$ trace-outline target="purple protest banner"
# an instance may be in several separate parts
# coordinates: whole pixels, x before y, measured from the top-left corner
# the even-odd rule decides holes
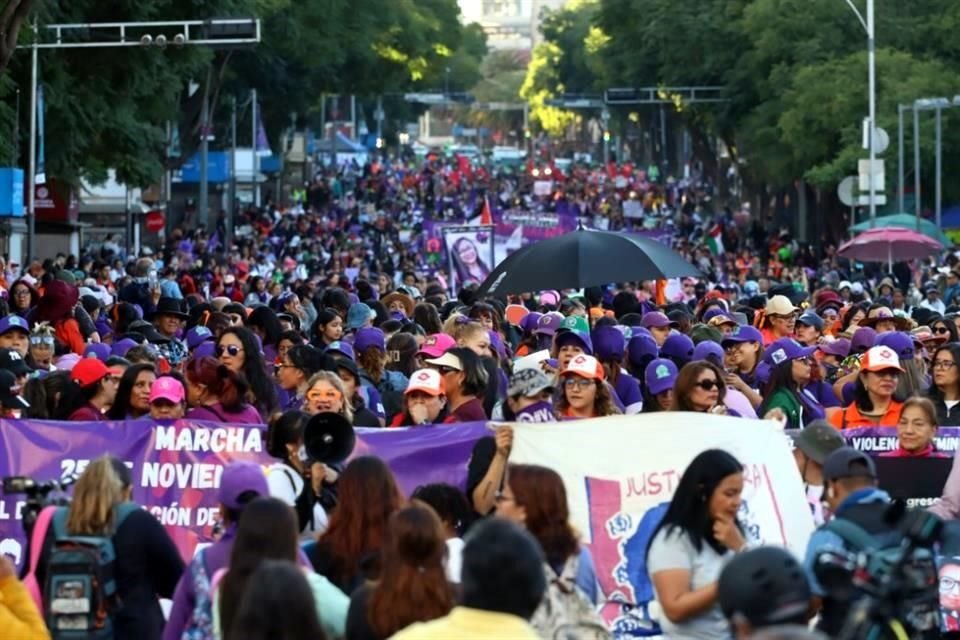
[[[881,456],[898,448],[896,427],[864,427],[846,429],[841,432],[851,446],[872,456]],[[935,449],[939,454],[952,457],[960,444],[960,427],[939,427],[934,439]]]
[[[165,526],[184,558],[189,559],[198,543],[211,541],[218,516],[217,491],[224,465],[234,460],[249,460],[265,466],[281,463],[265,453],[262,426],[187,421],[159,424],[149,420],[101,422],[0,421],[0,477],[26,476],[40,482],[81,474],[90,461],[109,452],[130,466],[133,478],[133,500],[151,512]],[[384,459],[394,472],[406,496],[420,484],[444,482],[464,487],[470,454],[477,439],[489,433],[484,422],[404,429],[357,429],[357,442],[352,456],[373,455]],[[5,494],[0,501],[0,551],[13,557],[20,564],[24,563],[25,538],[21,521],[26,496]]]

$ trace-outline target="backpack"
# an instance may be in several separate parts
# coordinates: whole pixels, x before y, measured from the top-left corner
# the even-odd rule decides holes
[[[531,624],[542,638],[550,640],[608,640],[611,636],[606,624],[593,605],[575,583],[579,565],[579,556],[571,556],[566,562],[559,576],[547,563],[542,564],[547,584],[543,600],[531,620]]]
[[[119,608],[115,571],[116,556],[111,534],[107,536],[71,536],[66,529],[68,509],[60,506],[54,514],[52,521],[54,543],[48,558],[44,588],[45,620],[53,640],[88,640],[113,639],[114,633],[112,617]],[[113,533],[117,531],[127,517],[140,508],[136,503],[126,502],[115,507]]]
[[[211,586],[211,578],[207,571],[205,559],[205,549],[201,549],[194,557],[189,566],[189,578],[192,582],[194,597],[194,607],[190,618],[181,635],[181,640],[204,640],[214,637]]]

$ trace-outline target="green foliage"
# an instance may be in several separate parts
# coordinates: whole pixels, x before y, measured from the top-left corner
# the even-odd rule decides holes
[[[265,126],[275,143],[295,112],[302,127],[317,118],[323,93],[354,94],[373,100],[380,93],[441,88],[449,71],[450,90],[463,90],[480,79],[479,65],[487,49],[481,28],[460,26],[457,0],[312,0],[305,2],[286,0],[75,0],[39,3],[36,15],[40,23],[110,22],[202,19],[217,17],[260,17],[264,39],[257,47],[228,51],[194,47],[59,50],[40,53],[40,78],[46,92],[47,172],[62,179],[103,181],[109,168],[116,169],[119,180],[143,186],[158,180],[165,164],[166,122],[179,122],[183,156],[189,156],[198,144],[201,95],[210,95],[212,120],[218,140],[226,140],[230,96],[244,98],[251,88],[258,89]],[[0,157],[12,157],[16,87],[21,88],[21,166],[26,166],[30,52],[19,50],[0,84]],[[192,99],[185,94],[190,81],[202,84]],[[29,41],[29,29],[23,29],[20,42]]]

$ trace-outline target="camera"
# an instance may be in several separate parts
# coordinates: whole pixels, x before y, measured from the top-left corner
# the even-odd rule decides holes
[[[38,516],[44,507],[51,505],[61,506],[69,504],[69,498],[64,494],[67,490],[76,480],[75,476],[54,480],[39,482],[27,476],[13,476],[2,478],[2,492],[7,496],[25,495],[27,499],[22,512],[22,519],[23,527],[28,539]]]
[[[872,544],[853,549],[831,549],[818,554],[814,569],[818,581],[832,598],[853,603],[842,632],[837,638],[898,637],[886,633],[900,625],[911,638],[939,638],[940,625],[939,584],[934,546],[940,541],[943,522],[934,515],[922,510],[906,511],[905,503],[895,502],[884,515],[884,520],[892,527],[887,531],[874,535]]]

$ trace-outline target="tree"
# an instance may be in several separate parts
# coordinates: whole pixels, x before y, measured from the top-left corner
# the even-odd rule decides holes
[[[16,48],[20,31],[34,5],[34,0],[6,0],[0,10],[0,74],[5,70]]]

